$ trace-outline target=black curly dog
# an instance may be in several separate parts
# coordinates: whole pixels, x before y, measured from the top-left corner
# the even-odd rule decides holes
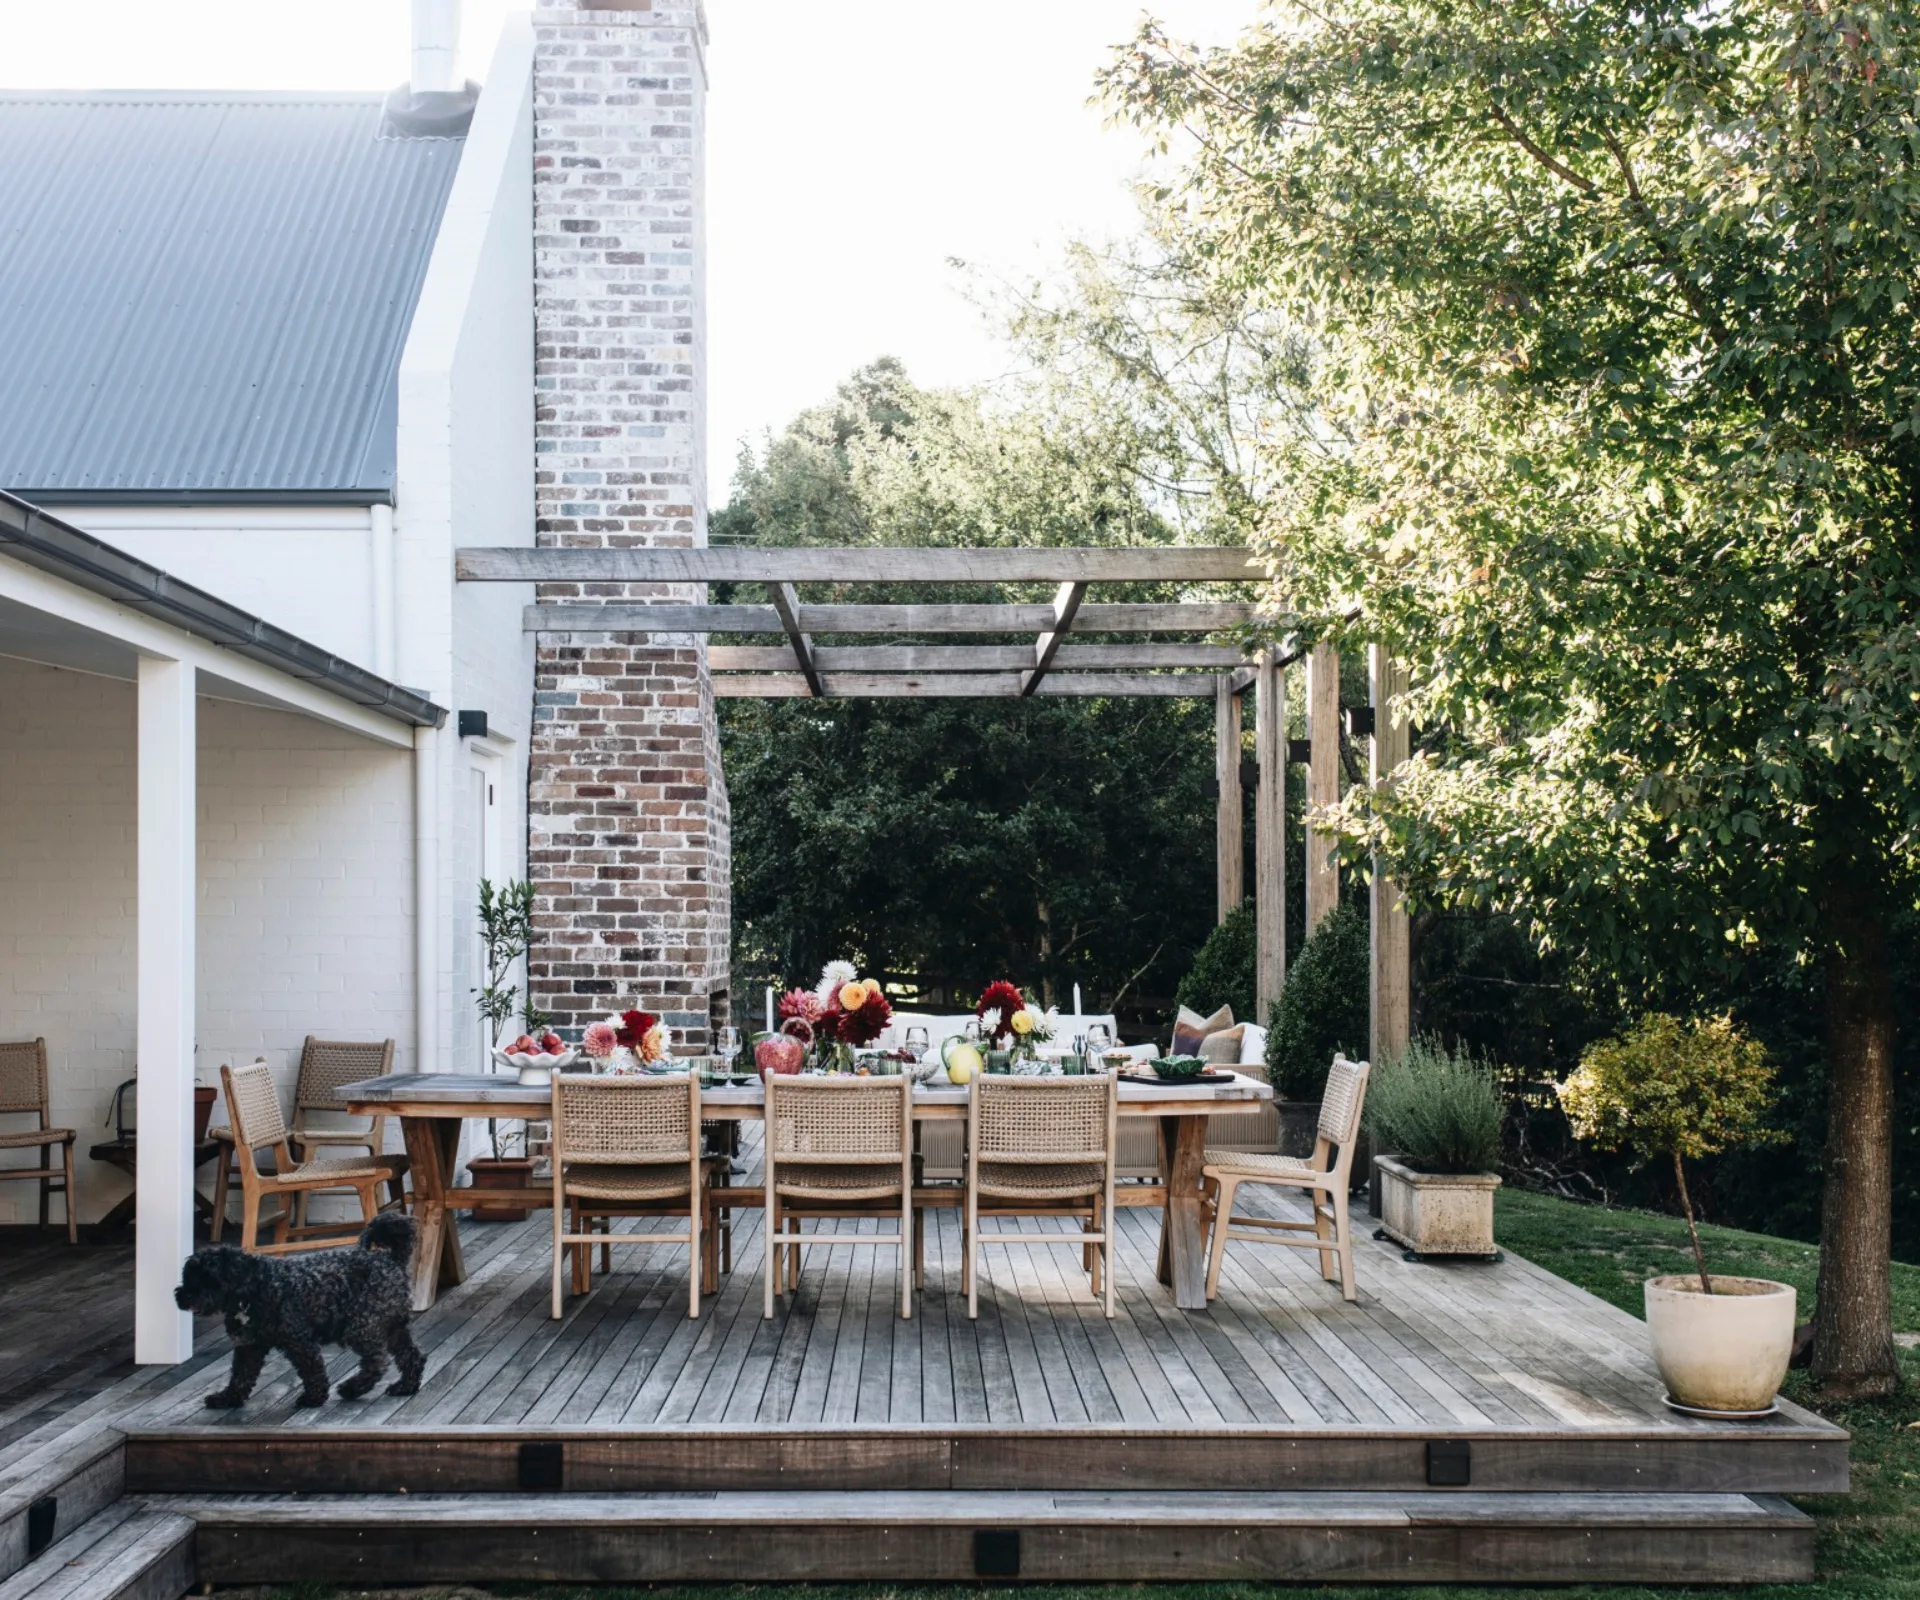
[[[364,1398],[381,1378],[391,1354],[400,1375],[386,1393],[405,1397],[418,1391],[426,1358],[411,1338],[409,1265],[416,1235],[411,1216],[385,1212],[369,1222],[353,1248],[293,1257],[252,1255],[230,1246],[210,1246],[187,1259],[174,1299],[181,1310],[222,1313],[235,1349],[228,1386],[206,1398],[206,1406],[225,1410],[245,1404],[272,1349],[283,1350],[303,1382],[296,1406],[315,1407],[327,1399],[328,1379],[320,1346],[342,1344],[361,1356],[359,1369],[338,1386],[342,1398]]]

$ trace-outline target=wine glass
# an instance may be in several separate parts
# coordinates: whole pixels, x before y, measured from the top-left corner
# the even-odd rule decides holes
[[[983,1032],[981,1024],[978,1018],[972,1018],[967,1021],[964,1027],[963,1036],[966,1042],[977,1047],[981,1045],[983,1040]]]
[[[741,1049],[741,1036],[737,1027],[729,1025],[720,1029],[718,1039],[718,1052],[726,1072],[730,1073],[737,1064]]]
[[[1105,1053],[1114,1045],[1112,1031],[1108,1025],[1096,1022],[1089,1025],[1087,1029],[1087,1046],[1090,1054],[1104,1060]]]
[[[904,1038],[904,1047],[916,1062],[923,1060],[930,1048],[930,1037],[928,1029],[922,1025],[914,1025],[907,1028]]]

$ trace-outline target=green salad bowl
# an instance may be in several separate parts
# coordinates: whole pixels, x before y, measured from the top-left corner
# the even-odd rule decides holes
[[[1163,1081],[1176,1083],[1192,1081],[1200,1076],[1210,1064],[1199,1056],[1170,1056],[1157,1059],[1150,1063],[1157,1077]]]

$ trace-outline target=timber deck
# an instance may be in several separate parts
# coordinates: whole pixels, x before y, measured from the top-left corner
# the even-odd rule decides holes
[[[419,1395],[294,1410],[292,1372],[277,1356],[244,1411],[209,1413],[201,1402],[224,1378],[225,1337],[204,1324],[191,1363],[63,1377],[64,1412],[49,1419],[46,1399],[0,1408],[0,1434],[16,1423],[11,1464],[0,1468],[0,1600],[39,1593],[5,1577],[9,1520],[64,1470],[94,1487],[71,1501],[71,1517],[145,1508],[144,1530],[191,1520],[200,1577],[235,1582],[293,1576],[430,1581],[465,1578],[962,1577],[994,1574],[1009,1532],[1024,1575],[1453,1578],[1776,1581],[1812,1575],[1812,1523],[1778,1496],[1845,1489],[1847,1435],[1795,1406],[1759,1423],[1712,1423],[1667,1409],[1640,1322],[1523,1260],[1425,1264],[1364,1236],[1356,1250],[1360,1303],[1347,1306],[1307,1251],[1230,1246],[1219,1299],[1205,1312],[1179,1312],[1155,1276],[1157,1212],[1121,1210],[1115,1319],[1089,1295],[1076,1250],[1042,1245],[1063,1223],[1032,1221],[1033,1242],[986,1250],[978,1321],[966,1318],[956,1213],[928,1212],[927,1277],[910,1322],[899,1319],[892,1251],[809,1250],[799,1291],[763,1322],[759,1214],[736,1217],[732,1271],[696,1322],[685,1317],[685,1248],[616,1249],[613,1272],[549,1319],[550,1220],[461,1225],[471,1276],[415,1322],[429,1367]],[[1289,1202],[1260,1194],[1248,1204],[1286,1213]],[[329,1364],[336,1381],[354,1365],[342,1351]],[[80,1536],[64,1510],[58,1536]]]

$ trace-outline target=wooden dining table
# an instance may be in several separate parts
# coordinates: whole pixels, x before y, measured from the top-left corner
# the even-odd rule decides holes
[[[341,1086],[338,1096],[352,1114],[396,1116],[401,1124],[409,1161],[417,1239],[413,1270],[413,1306],[420,1311],[432,1305],[440,1290],[463,1282],[466,1274],[454,1213],[480,1205],[551,1206],[551,1184],[518,1189],[454,1188],[462,1126],[467,1118],[541,1120],[551,1117],[551,1086],[525,1085],[507,1076],[435,1073],[391,1075]],[[1235,1072],[1226,1083],[1120,1084],[1118,1113],[1122,1118],[1151,1117],[1160,1120],[1160,1184],[1123,1184],[1115,1191],[1118,1205],[1158,1205],[1162,1215],[1157,1274],[1181,1309],[1204,1310],[1206,1254],[1202,1228],[1201,1183],[1207,1120],[1214,1113],[1273,1098],[1267,1083]],[[765,1088],[757,1079],[743,1083],[702,1085],[699,1115],[703,1122],[762,1121]],[[915,1086],[912,1111],[916,1122],[966,1118],[969,1098],[967,1087],[942,1083]],[[758,1189],[734,1188],[723,1192],[723,1202],[742,1207],[763,1203]],[[947,1184],[943,1193],[958,1195],[959,1187]]]

